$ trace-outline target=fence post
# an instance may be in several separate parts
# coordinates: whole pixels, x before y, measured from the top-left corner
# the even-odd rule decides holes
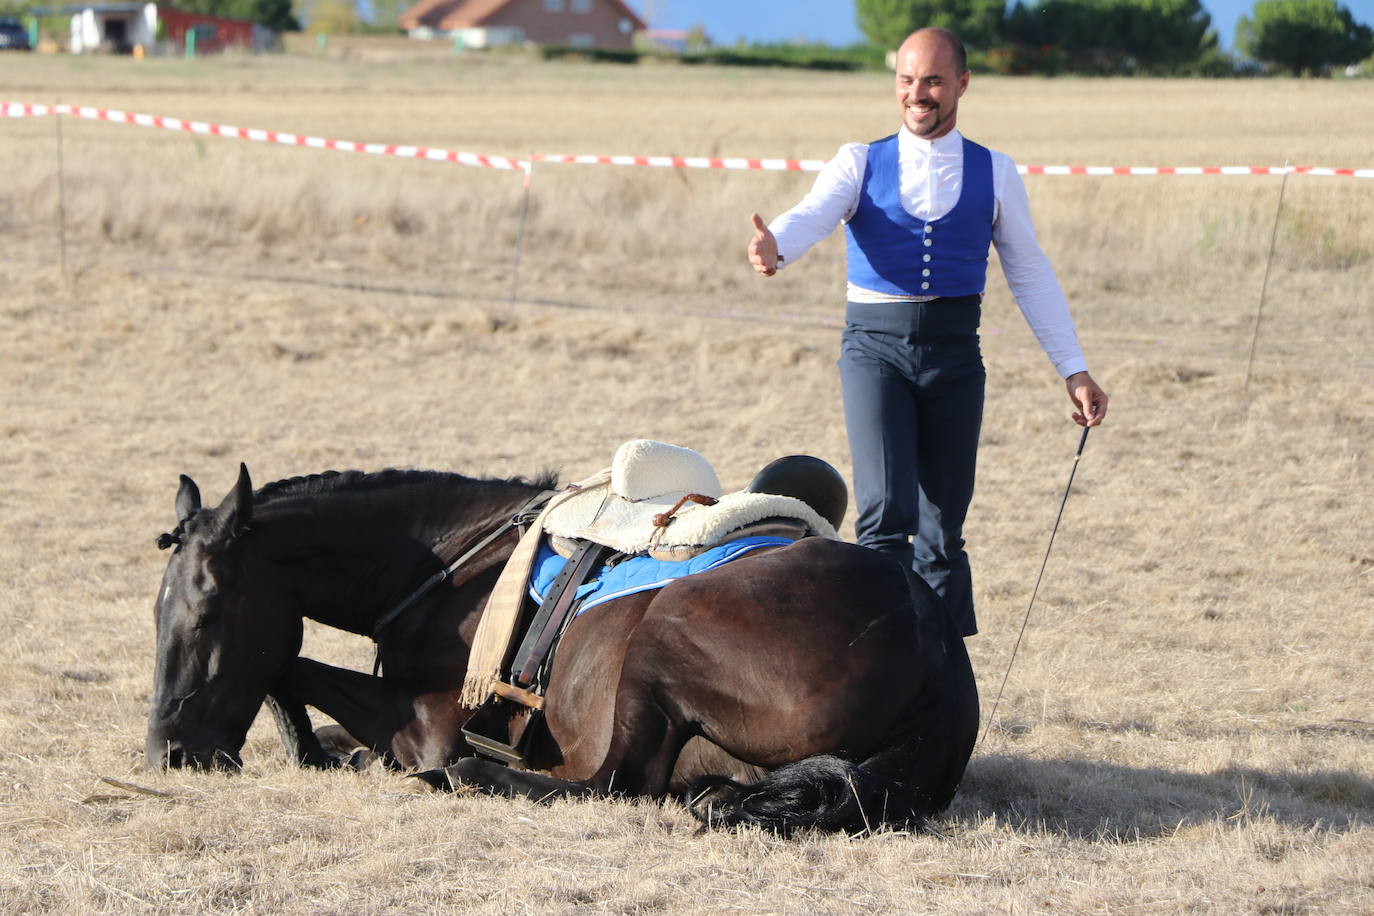
[[[60,269],[63,279],[67,278],[67,256],[65,240],[65,179],[62,128],[63,115],[54,104],[53,113],[55,127],[58,176],[58,223],[60,258]]]
[[[512,271],[512,279],[508,307],[513,308],[518,294],[519,272],[522,257],[528,211],[529,207],[534,159],[532,153],[524,168],[523,195],[517,229],[517,234]]]

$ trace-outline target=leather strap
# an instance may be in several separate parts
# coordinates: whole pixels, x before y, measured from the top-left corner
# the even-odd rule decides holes
[[[533,684],[541,664],[547,656],[574,604],[577,590],[609,549],[601,545],[588,541],[581,544],[554,579],[515,656],[512,666],[513,682],[519,685]]]

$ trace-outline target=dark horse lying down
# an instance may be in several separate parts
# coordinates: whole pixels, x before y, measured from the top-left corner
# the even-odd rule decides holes
[[[302,764],[323,766],[335,763],[308,728],[307,704],[334,718],[347,732],[396,767],[420,769],[431,784],[467,783],[495,792],[533,797],[611,793],[655,796],[706,788],[691,810],[714,823],[858,830],[883,824],[912,825],[947,805],[960,781],[976,735],[978,706],[971,664],[932,592],[881,555],[855,545],[815,537],[764,551],[651,592],[621,598],[576,618],[562,643],[545,700],[550,744],[546,773],[514,770],[473,756],[459,729],[471,712],[456,702],[477,621],[516,535],[501,536],[378,635],[383,678],[299,658],[304,616],[364,636],[423,580],[508,520],[549,482],[481,480],[434,472],[329,473],[273,483],[254,493],[245,468],[236,485],[217,508],[202,508],[196,484],[184,476],[176,500],[179,525],[159,545],[174,546],[156,605],[157,661],[147,740],[149,766],[237,766],[245,735],[266,698]]]

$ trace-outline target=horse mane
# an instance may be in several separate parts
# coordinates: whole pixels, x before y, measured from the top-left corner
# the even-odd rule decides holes
[[[527,487],[533,489],[557,489],[558,473],[547,468],[531,479],[520,476],[471,478],[457,473],[429,470],[387,469],[374,472],[329,470],[324,472],[274,481],[259,488],[253,495],[252,503],[256,508],[289,497],[311,497],[336,493],[367,494],[398,486],[439,487],[466,484]],[[157,548],[162,549],[183,545],[187,530],[208,518],[217,517],[213,506],[202,506],[180,521],[172,531],[161,534],[156,540]]]
[[[346,490],[352,492],[368,492],[400,485],[424,485],[459,482],[502,484],[552,490],[557,487],[558,475],[556,471],[546,469],[530,480],[522,476],[472,478],[453,472],[406,469],[386,469],[381,471],[369,472],[355,470],[341,471],[330,470],[314,474],[283,479],[265,484],[254,493],[253,505],[261,505],[279,498],[298,496],[317,496]]]

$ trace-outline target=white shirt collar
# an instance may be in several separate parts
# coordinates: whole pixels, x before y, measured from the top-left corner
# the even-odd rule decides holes
[[[917,136],[904,125],[898,130],[899,154],[908,156],[913,154],[927,156],[935,154],[947,154],[962,149],[962,136],[956,128],[943,136],[932,141]]]

